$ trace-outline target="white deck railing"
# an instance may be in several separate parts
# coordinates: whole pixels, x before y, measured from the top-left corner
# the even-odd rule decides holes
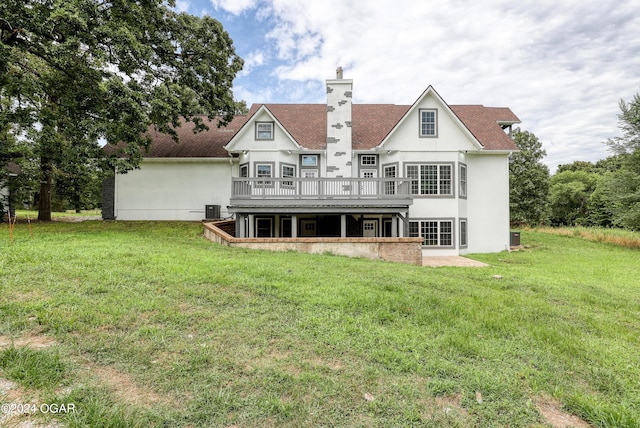
[[[409,179],[391,178],[292,178],[232,178],[232,198],[237,199],[411,199]]]

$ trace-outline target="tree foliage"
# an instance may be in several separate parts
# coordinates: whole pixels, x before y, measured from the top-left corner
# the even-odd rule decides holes
[[[550,192],[551,224],[556,225],[573,226],[577,224],[584,225],[588,223],[588,218],[590,213],[589,200],[596,187],[598,182],[598,175],[592,172],[588,172],[583,170],[565,170],[552,176],[550,182]]]
[[[559,166],[557,174],[551,179],[551,224],[562,225],[583,225],[605,227],[619,227],[640,231],[640,95],[636,95],[631,102],[620,101],[619,125],[622,135],[605,141],[612,151],[617,154],[594,163],[578,161],[571,164]]]
[[[546,156],[546,151],[542,148],[542,144],[533,133],[515,128],[512,135],[514,141],[520,150],[512,155],[510,166],[510,198],[511,220],[514,224],[538,225],[544,223],[548,217],[549,171],[547,166],[542,163],[542,159]]]
[[[40,165],[40,219],[50,220],[50,197],[53,180],[58,176],[79,173],[102,155],[98,141],[121,144],[121,150],[111,159],[120,171],[136,167],[151,142],[145,134],[150,126],[177,137],[173,127],[178,126],[181,116],[193,123],[194,132],[207,129],[198,113],[205,112],[211,118],[218,115],[222,126],[232,119],[237,107],[231,89],[234,77],[242,67],[242,61],[235,53],[232,41],[219,22],[207,16],[201,18],[173,11],[174,1],[152,0],[125,1],[117,0],[6,0],[0,3],[0,97],[3,101],[0,111],[0,124],[19,125],[25,138],[31,142]]]
[[[640,93],[637,93],[629,103],[622,99],[620,100],[619,105],[621,111],[618,116],[619,122],[619,128],[622,132],[622,136],[611,138],[606,142],[614,153],[633,153],[640,150]]]

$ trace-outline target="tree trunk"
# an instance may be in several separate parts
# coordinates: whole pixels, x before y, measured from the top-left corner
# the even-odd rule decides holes
[[[80,187],[77,181],[80,178],[76,177],[73,184],[73,196],[72,194],[73,202],[73,206],[75,210],[76,213],[81,213],[82,206],[81,201],[81,192]]]
[[[46,158],[41,158],[41,175],[40,194],[38,206],[38,221],[51,221],[51,201],[52,179],[52,167],[50,159]]]

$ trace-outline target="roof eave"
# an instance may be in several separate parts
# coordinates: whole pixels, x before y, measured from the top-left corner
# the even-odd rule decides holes
[[[519,152],[521,150],[517,149],[482,149],[484,150],[474,151],[469,151],[468,154],[473,155],[509,155],[515,152]]]
[[[516,124],[520,124],[522,122],[519,120],[512,120],[508,121],[504,120],[498,120],[497,123],[498,125],[503,126],[511,126]]]

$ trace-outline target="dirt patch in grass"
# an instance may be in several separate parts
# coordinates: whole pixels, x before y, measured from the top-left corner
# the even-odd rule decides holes
[[[462,394],[454,394],[452,395],[440,396],[435,399],[436,408],[441,411],[448,416],[458,416],[463,418],[467,418],[468,414],[467,410],[462,407]]]
[[[337,359],[326,359],[316,356],[315,358],[311,358],[308,362],[312,367],[315,367],[329,370],[332,372],[337,372],[341,370],[345,367],[344,363]]]
[[[0,335],[0,350],[6,349],[12,346],[19,348],[26,347],[32,349],[41,349],[49,347],[55,344],[56,342],[53,338],[44,335],[38,334],[32,332],[17,338],[12,338],[4,335]]]
[[[3,335],[0,335],[0,351],[14,347],[18,348],[43,349],[52,346],[56,343],[55,339],[35,332],[29,332],[24,335],[16,338]],[[5,427],[28,428],[58,428],[63,425],[54,420],[46,423],[36,417],[37,413],[19,413],[18,412],[0,413],[0,426]],[[4,403],[20,405],[29,404],[39,405],[40,403],[35,395],[27,391],[14,382],[0,377],[0,402]]]
[[[167,400],[154,392],[138,385],[132,380],[130,376],[111,367],[101,366],[86,360],[79,363],[87,371],[89,379],[94,380],[110,389],[116,398],[121,402],[149,407],[158,403],[166,403]],[[34,332],[29,332],[17,338],[0,335],[0,350],[8,349],[13,346],[17,348],[43,349],[57,344],[54,338]],[[25,403],[31,402],[33,397],[29,397],[24,390],[11,381],[0,378],[0,398],[4,398],[2,402]],[[0,426],[4,426],[1,422]]]
[[[562,404],[555,400],[549,397],[538,397],[535,401],[536,408],[549,424],[555,428],[589,428],[592,426],[579,417],[568,413],[562,410]]]
[[[23,397],[23,393],[16,383],[6,379],[0,378],[0,397],[3,403],[6,402],[10,403],[15,402]]]
[[[54,420],[46,422],[46,423],[36,417],[37,412],[33,413],[17,413],[16,410],[11,412],[4,412],[0,413],[0,427],[31,428],[58,428],[63,425]],[[14,404],[24,406],[25,404],[36,405],[41,404],[30,394],[29,394],[22,388],[15,383],[9,380],[0,377],[0,403]]]
[[[99,366],[92,365],[90,368],[91,373],[103,384],[107,386],[118,400],[126,403],[149,407],[162,402],[167,402],[164,398],[152,391],[138,385],[132,380],[130,376],[111,367]]]

